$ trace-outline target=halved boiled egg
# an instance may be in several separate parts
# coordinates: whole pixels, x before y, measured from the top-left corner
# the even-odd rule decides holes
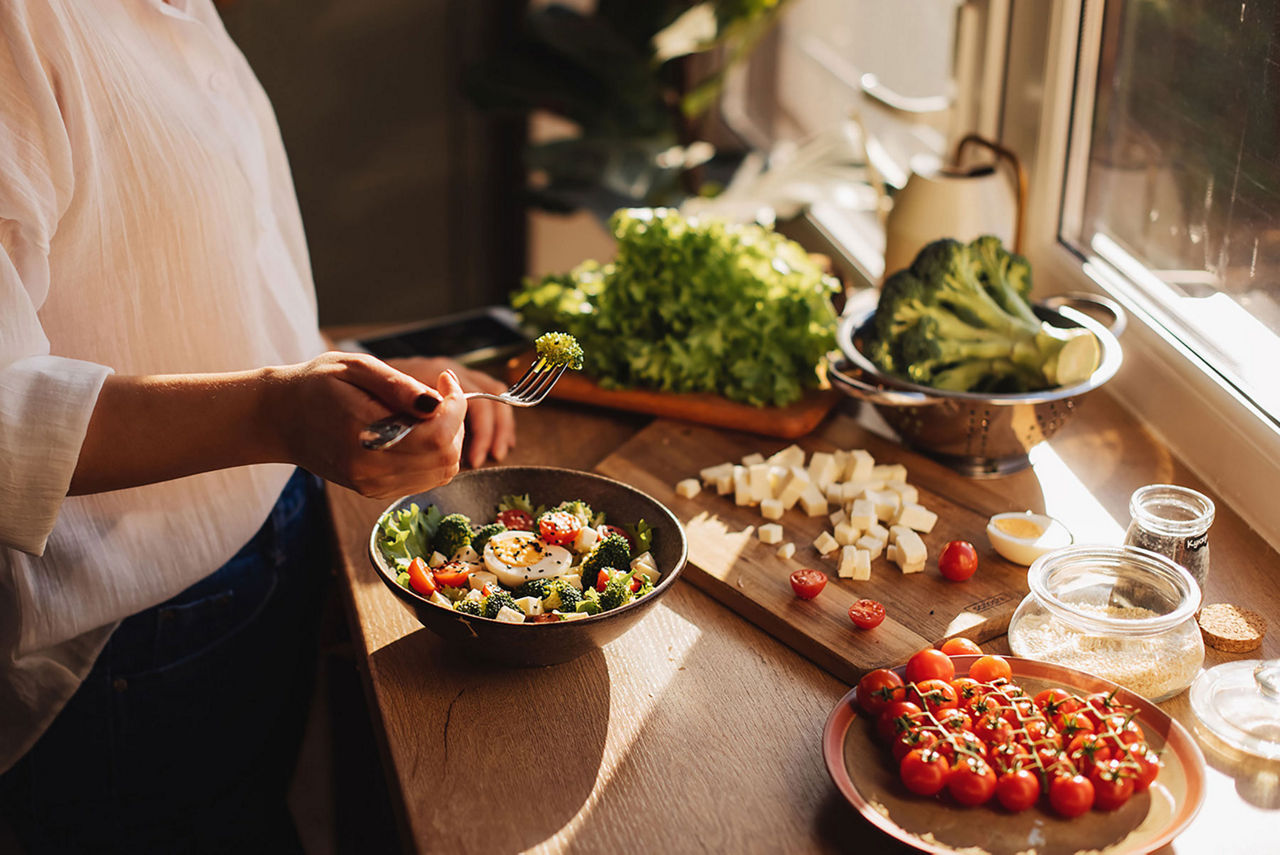
[[[572,556],[568,549],[545,542],[532,532],[517,530],[512,530],[493,535],[485,545],[483,556],[485,567],[497,576],[502,585],[514,587],[533,579],[550,577],[570,572]]]
[[[986,531],[992,547],[1002,556],[1015,563],[1029,566],[1035,559],[1048,552],[1072,544],[1073,537],[1068,529],[1059,521],[1046,515],[1026,511],[998,513],[990,518]]]

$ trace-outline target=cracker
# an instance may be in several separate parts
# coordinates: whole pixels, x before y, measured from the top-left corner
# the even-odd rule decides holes
[[[1265,618],[1253,611],[1227,603],[1216,603],[1203,606],[1197,618],[1205,642],[1216,649],[1232,653],[1242,653],[1254,650],[1260,646],[1267,629]]]

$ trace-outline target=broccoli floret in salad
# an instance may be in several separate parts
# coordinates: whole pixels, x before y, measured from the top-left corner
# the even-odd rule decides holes
[[[608,611],[630,602],[633,598],[633,593],[630,588],[634,572],[615,573],[609,580],[604,591],[600,595],[600,605],[603,610]]]
[[[574,500],[561,503],[548,511],[565,511],[577,518],[582,526],[588,526],[596,524],[602,520],[603,515],[596,515],[590,506],[579,500]]]
[[[594,615],[601,612],[600,597],[599,592],[594,588],[585,588],[581,594],[582,598],[575,608],[576,612]]]
[[[480,600],[463,598],[454,603],[453,607],[455,611],[476,616],[483,616],[484,612],[484,608]]]
[[[610,568],[617,570],[630,569],[630,549],[625,538],[615,534],[611,534],[598,542],[582,563],[582,576],[584,587],[596,582],[600,570]]]
[[[482,554],[486,543],[493,535],[507,531],[507,527],[501,523],[495,522],[480,528],[472,535],[470,545],[478,554]]]
[[[470,519],[466,515],[456,513],[445,516],[438,525],[433,543],[434,549],[447,557],[451,558],[464,547],[470,544],[472,537],[472,528]]]
[[[505,606],[517,611],[520,610],[512,594],[506,590],[499,588],[488,595],[484,601],[484,617],[491,618],[496,618],[501,608]]]
[[[577,605],[582,599],[582,594],[569,583],[562,579],[540,578],[526,582],[516,589],[513,595],[517,600],[526,597],[534,597],[540,600],[546,611],[557,610],[563,612],[574,612]]]
[[[538,337],[535,341],[535,349],[540,359],[549,367],[557,367],[563,364],[570,369],[577,370],[583,368],[583,351],[577,340],[571,335],[561,332],[549,332]]]

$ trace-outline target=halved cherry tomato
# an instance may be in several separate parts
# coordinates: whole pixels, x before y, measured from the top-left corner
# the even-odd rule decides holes
[[[955,677],[955,669],[950,657],[941,651],[933,648],[925,648],[912,655],[906,666],[904,678],[907,683],[918,682],[931,679],[950,681]]]
[[[881,712],[877,720],[877,734],[883,742],[890,742],[901,732],[912,726],[914,718],[922,715],[922,708],[917,704],[906,701],[894,701],[885,707]]]
[[[1127,802],[1134,792],[1134,782],[1127,769],[1117,760],[1113,759],[1104,764],[1098,764],[1088,776],[1094,788],[1095,793],[1094,808],[1105,811],[1115,810]]]
[[[929,749],[918,749],[908,753],[900,762],[899,769],[901,780],[908,790],[919,795],[930,796],[937,794],[946,785],[950,774],[947,761],[942,755]]]
[[[496,516],[496,522],[502,524],[509,530],[515,530],[534,531],[534,521],[532,515],[523,510],[512,508],[498,512]]]
[[[564,546],[571,544],[577,537],[581,529],[581,523],[577,517],[566,511],[552,511],[541,516],[538,520],[538,529],[540,537],[545,541],[552,544]]]
[[[994,655],[987,655],[981,657],[972,664],[969,670],[969,676],[978,682],[989,683],[1001,679],[1008,680],[1012,678],[1012,669],[1007,660],[1000,656]]]
[[[975,806],[987,802],[995,792],[997,784],[996,774],[985,761],[975,757],[965,755],[958,757],[955,765],[947,776],[946,787],[951,796],[959,803],[968,806]]]
[[[629,549],[634,553],[635,547],[635,542],[632,536],[625,530],[620,527],[610,524],[604,524],[596,528],[599,537],[602,539],[610,535],[616,535],[625,539]]]
[[[435,581],[438,585],[446,587],[461,587],[467,585],[469,576],[473,570],[473,566],[459,561],[451,561],[436,568],[433,572]]]
[[[407,569],[410,586],[417,592],[425,596],[431,596],[437,589],[427,564],[420,556],[412,560]]]
[[[960,655],[980,655],[982,652],[980,646],[971,640],[963,637],[956,637],[945,640],[940,646],[941,651],[951,656]]]
[[[610,573],[608,569],[601,569],[598,573],[595,585],[596,590],[602,593],[606,590],[608,582],[612,574]]]
[[[907,700],[920,706],[935,714],[940,710],[956,708],[959,704],[955,690],[950,683],[940,679],[931,679],[907,684]]]
[[[1037,776],[1026,769],[1015,769],[1006,772],[999,777],[996,784],[995,796],[1008,811],[1017,812],[1030,808],[1039,798],[1041,787]]]
[[[953,581],[964,581],[971,577],[977,569],[978,563],[978,558],[976,550],[972,544],[966,541],[955,540],[946,544],[939,556],[939,571],[944,578]]]
[[[905,689],[902,679],[894,672],[888,669],[875,669],[862,676],[857,686],[857,696],[860,707],[871,716],[878,716],[891,702],[904,699]]]
[[[884,606],[875,600],[867,599],[860,599],[850,607],[849,614],[853,623],[860,629],[871,629],[881,624],[886,616]]]
[[[1059,815],[1069,818],[1081,815],[1086,812],[1093,806],[1095,795],[1093,785],[1088,778],[1078,774],[1072,775],[1062,774],[1054,777],[1050,783],[1048,792],[1050,804]]]
[[[802,568],[790,573],[790,584],[797,597],[807,600],[815,598],[823,589],[828,581],[825,573],[819,570],[810,568]]]

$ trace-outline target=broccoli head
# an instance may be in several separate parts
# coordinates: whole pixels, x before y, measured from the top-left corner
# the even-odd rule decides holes
[[[592,525],[595,515],[591,507],[584,502],[577,500],[563,502],[550,510],[553,511],[565,511],[577,518],[582,526],[587,526]]]
[[[506,532],[507,528],[504,524],[495,522],[482,527],[474,532],[470,540],[470,544],[477,553],[483,553],[485,545],[492,536],[502,532]]]
[[[447,557],[451,558],[464,547],[470,544],[472,537],[471,521],[467,516],[455,513],[445,516],[440,522],[435,534],[433,545],[434,549]]]
[[[601,609],[607,611],[618,607],[631,601],[634,597],[631,587],[633,572],[615,573],[609,580],[604,591],[600,595],[599,602]]]
[[[630,569],[630,549],[625,538],[616,534],[611,534],[597,542],[582,563],[582,576],[584,587],[597,580],[600,570],[608,568],[623,570]]]
[[[997,237],[983,236],[968,244],[945,238],[923,247],[909,268],[894,273],[883,284],[872,327],[864,343],[864,353],[884,371],[922,385],[954,391],[1017,392],[1082,382],[1096,369],[1101,354],[1096,338],[1085,329],[1059,329],[1039,320],[1027,299],[1031,289],[1030,266],[1022,256],[1006,251]]]
[[[543,605],[545,609],[566,612],[574,612],[577,606],[583,599],[582,593],[564,580],[557,579],[552,581],[551,589],[548,595],[543,598]]]
[[[499,588],[485,597],[483,605],[483,615],[487,618],[496,618],[499,611],[504,606],[520,611],[519,607],[511,593],[504,589]]]
[[[542,361],[549,367],[557,367],[563,365],[570,369],[578,370],[582,368],[584,353],[578,341],[572,335],[562,332],[549,332],[538,337],[535,342],[535,350]]]
[[[481,601],[473,599],[464,599],[457,600],[453,605],[454,611],[477,616],[484,616],[484,608]]]

